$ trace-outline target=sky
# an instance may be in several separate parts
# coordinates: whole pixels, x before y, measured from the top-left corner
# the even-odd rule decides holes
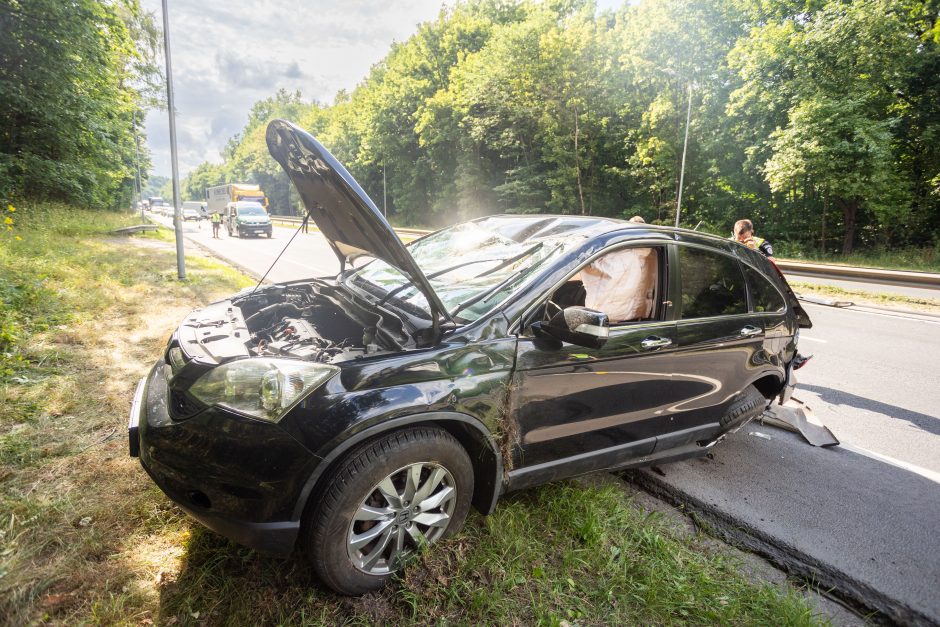
[[[435,19],[446,2],[439,0],[168,0],[180,179],[202,161],[221,162],[220,150],[247,122],[249,109],[257,101],[275,94],[278,89],[300,90],[305,100],[331,103],[339,89],[351,90],[368,75],[370,67],[384,58],[393,42],[403,42],[416,32],[419,24]],[[146,133],[153,163],[152,174],[170,176],[171,168],[167,111],[154,109],[147,114]],[[162,29],[161,0],[140,0],[145,10],[153,12]],[[600,9],[620,4],[612,0],[598,0]]]

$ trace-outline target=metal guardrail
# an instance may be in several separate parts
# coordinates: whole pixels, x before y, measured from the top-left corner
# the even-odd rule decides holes
[[[822,278],[834,278],[902,286],[940,290],[940,274],[914,271],[906,271],[812,263],[778,258],[776,263],[782,272],[796,276],[806,276]],[[394,228],[397,233],[410,237],[419,237],[432,232],[424,229]],[[273,220],[291,223],[301,223],[302,217],[272,216]]]
[[[899,286],[913,287],[936,290],[940,291],[940,274],[912,271],[888,270],[873,268],[820,264],[778,259],[776,264],[785,273],[796,276],[805,276],[823,278],[837,278],[855,281],[861,281]]]

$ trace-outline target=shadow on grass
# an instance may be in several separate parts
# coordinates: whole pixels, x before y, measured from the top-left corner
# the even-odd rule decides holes
[[[191,533],[184,546],[184,552],[178,577],[160,583],[160,601],[159,620],[161,624],[263,625],[272,624],[372,624],[409,622],[394,598],[399,587],[395,581],[383,591],[358,598],[344,597],[333,593],[320,583],[310,567],[299,554],[287,559],[270,557],[236,544],[192,522]]]

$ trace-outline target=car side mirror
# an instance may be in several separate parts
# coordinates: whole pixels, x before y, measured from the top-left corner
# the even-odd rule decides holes
[[[609,337],[609,320],[606,313],[580,306],[572,306],[560,311],[553,315],[547,323],[537,322],[531,326],[537,336],[547,336],[565,342],[589,348],[599,349],[606,343]]]

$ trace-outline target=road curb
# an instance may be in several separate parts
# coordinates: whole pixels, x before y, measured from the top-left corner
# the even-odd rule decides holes
[[[643,489],[655,497],[690,513],[698,526],[710,535],[745,550],[758,554],[788,573],[806,581],[815,588],[828,594],[867,618],[909,625],[937,625],[933,619],[862,582],[829,564],[822,563],[792,546],[778,540],[743,521],[736,519],[729,515],[659,479],[653,470],[625,471],[622,476],[625,480]]]
[[[196,240],[189,237],[184,234],[183,237],[190,245],[198,249],[205,256],[215,258],[234,268],[249,277],[257,281],[261,280],[261,276],[234,260],[226,256],[206,247]],[[159,228],[168,230],[172,232],[175,229],[159,223],[156,223]]]

